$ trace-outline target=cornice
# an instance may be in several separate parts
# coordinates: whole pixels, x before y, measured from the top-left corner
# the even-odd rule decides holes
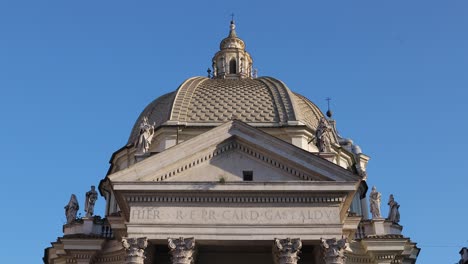
[[[268,195],[259,195],[255,196],[253,195],[247,196],[236,194],[238,195],[227,195],[222,193],[215,195],[217,194],[210,193],[210,195],[199,196],[199,194],[191,195],[152,195],[132,194],[126,195],[126,201],[130,203],[196,203],[200,203],[204,204],[211,203],[220,203],[250,204],[254,203],[267,204],[283,203],[294,204],[303,203],[312,204],[340,204],[343,200],[342,195],[334,195],[336,196],[326,195],[307,196],[305,195],[278,195],[276,192]]]

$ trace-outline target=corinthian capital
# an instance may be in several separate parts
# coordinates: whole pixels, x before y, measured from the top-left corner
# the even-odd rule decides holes
[[[147,239],[146,237],[140,238],[124,238],[126,237],[122,238],[122,245],[126,251],[125,263],[130,264],[143,264],[145,257],[144,251],[148,244]]]
[[[334,238],[330,239],[321,239],[321,244],[324,254],[324,259],[326,264],[344,264],[345,262],[345,256],[344,254],[348,244],[346,239],[343,239],[337,240]]]
[[[195,240],[192,236],[192,238],[185,238],[181,237],[177,239],[168,238],[168,244],[170,251],[172,262],[174,264],[189,264],[194,263],[195,247]]]
[[[302,241],[298,238],[292,239],[288,238],[284,239],[279,239],[275,238],[273,248],[273,257],[276,264],[296,264],[299,258],[298,255],[302,246]]]

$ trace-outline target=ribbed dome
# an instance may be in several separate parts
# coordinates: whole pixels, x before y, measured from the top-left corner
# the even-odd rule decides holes
[[[276,79],[269,77],[238,79],[211,79],[204,77],[194,77],[185,81],[176,91],[161,96],[148,105],[137,120],[132,130],[128,143],[135,143],[139,130],[139,126],[145,116],[150,124],[154,123],[156,128],[165,125],[208,126],[216,126],[228,121],[235,119],[248,123],[253,126],[274,127],[298,125],[298,121],[314,130],[317,128],[318,122],[323,115],[317,106],[301,95],[291,92],[284,83]]]

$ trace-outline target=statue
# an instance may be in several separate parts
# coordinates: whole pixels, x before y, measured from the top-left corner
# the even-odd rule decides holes
[[[72,194],[69,203],[64,207],[65,209],[65,213],[67,221],[67,224],[69,224],[75,221],[77,213],[79,209],[79,205],[76,197],[75,194]]]
[[[91,217],[94,213],[94,207],[95,203],[98,198],[98,195],[95,189],[95,186],[91,186],[91,190],[86,193],[85,207],[86,217]]]
[[[400,220],[400,216],[399,209],[400,205],[394,200],[394,197],[392,193],[389,198],[389,200],[388,204],[390,208],[387,220],[389,220],[393,222],[394,223],[398,224]]]
[[[319,152],[325,152],[327,149],[328,144],[328,140],[326,137],[326,132],[330,131],[331,129],[329,124],[327,120],[323,117],[322,117],[319,122],[318,126],[315,133],[315,142]]]
[[[140,130],[138,140],[136,145],[137,153],[138,154],[144,154],[148,152],[149,152],[149,150],[154,133],[154,123],[153,125],[149,125],[147,117],[144,117],[142,122],[140,125]]]
[[[375,186],[373,186],[369,197],[370,205],[370,211],[372,214],[372,219],[379,218],[381,218],[380,208],[381,200],[381,194],[378,192],[377,191]]]

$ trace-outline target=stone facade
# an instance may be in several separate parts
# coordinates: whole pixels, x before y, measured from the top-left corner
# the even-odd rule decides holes
[[[351,140],[340,137],[336,131],[336,122],[324,116],[317,106],[304,97],[294,93],[282,82],[270,77],[258,77],[253,74],[253,60],[245,49],[245,43],[238,37],[232,21],[229,36],[221,42],[220,51],[213,57],[213,74],[208,77],[194,77],[185,81],[176,92],[164,95],[152,102],[142,113],[136,122],[127,144],[112,155],[110,172],[99,183],[99,192],[106,202],[105,219],[90,213],[84,218],[76,218],[77,204],[73,198],[68,206],[64,235],[45,250],[44,263],[171,263],[175,264],[208,263],[268,263],[285,264],[308,263],[415,263],[419,250],[411,240],[402,235],[397,202],[388,203],[393,208],[387,219],[378,216],[368,219],[366,166],[369,159]]]

